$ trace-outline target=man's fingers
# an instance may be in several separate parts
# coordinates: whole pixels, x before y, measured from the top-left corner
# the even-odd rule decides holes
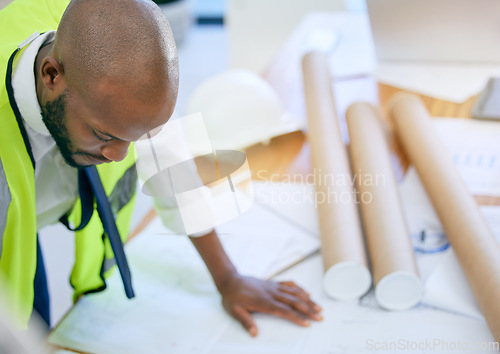
[[[278,283],[280,284],[291,287],[298,288],[302,290],[295,282],[291,281],[283,281]]]
[[[278,301],[274,301],[270,303],[266,312],[268,312],[274,315],[291,321],[299,325],[304,326],[310,326],[310,321],[303,317],[290,306]]]
[[[286,284],[280,282],[279,286],[279,290],[298,297],[302,298],[304,301],[310,298],[310,295],[305,291],[299,287]]]
[[[288,305],[302,314],[308,317],[317,321],[322,320],[322,317],[310,303],[294,296],[284,293],[279,294],[275,295],[275,299],[283,303]]]
[[[283,282],[279,283],[279,291],[285,293],[292,295],[301,299],[314,309],[315,312],[319,312],[321,311],[321,307],[311,300],[309,294],[301,288],[297,286],[294,282]]]
[[[231,313],[235,319],[237,319],[250,334],[252,337],[256,337],[258,333],[258,330],[256,325],[251,315],[247,310],[240,306],[234,306],[231,312]]]

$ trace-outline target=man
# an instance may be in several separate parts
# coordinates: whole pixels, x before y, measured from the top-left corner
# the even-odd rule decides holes
[[[83,294],[103,290],[110,265],[116,260],[128,296],[133,297],[126,261],[120,242],[116,243],[117,227],[123,241],[127,238],[136,179],[131,143],[165,123],[172,114],[177,96],[178,80],[177,55],[169,25],[158,7],[148,0],[74,0],[69,5],[63,0],[16,0],[0,12],[0,64],[5,83],[0,90],[0,274],[6,281],[12,307],[24,327],[34,308],[49,323],[47,290],[42,257],[35,232],[45,226],[60,221],[76,230],[76,258],[70,281],[75,290],[75,298]],[[200,237],[191,237],[192,242],[205,262],[221,295],[224,308],[254,336],[258,333],[251,312],[264,312],[285,318],[306,327],[310,319],[321,320],[320,309],[309,297],[307,293],[291,282],[276,283],[243,276],[237,273],[221,246],[214,230]],[[113,220],[108,216],[112,213],[116,218],[116,227]]]

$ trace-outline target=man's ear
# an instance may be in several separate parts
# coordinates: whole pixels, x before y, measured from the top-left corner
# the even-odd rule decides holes
[[[64,70],[63,66],[55,57],[48,56],[43,59],[40,70],[41,70],[41,78],[45,86],[50,90],[56,90],[58,85],[63,82]]]

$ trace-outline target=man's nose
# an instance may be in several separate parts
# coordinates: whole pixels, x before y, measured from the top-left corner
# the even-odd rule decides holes
[[[103,146],[101,150],[101,154],[106,158],[113,161],[121,161],[127,156],[130,143],[131,142],[127,142],[118,140],[114,140]]]

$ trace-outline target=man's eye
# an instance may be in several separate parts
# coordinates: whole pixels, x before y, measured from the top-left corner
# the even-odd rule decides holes
[[[111,138],[105,138],[99,135],[96,131],[92,130],[93,133],[97,139],[104,142],[108,142],[109,141],[113,139]]]

